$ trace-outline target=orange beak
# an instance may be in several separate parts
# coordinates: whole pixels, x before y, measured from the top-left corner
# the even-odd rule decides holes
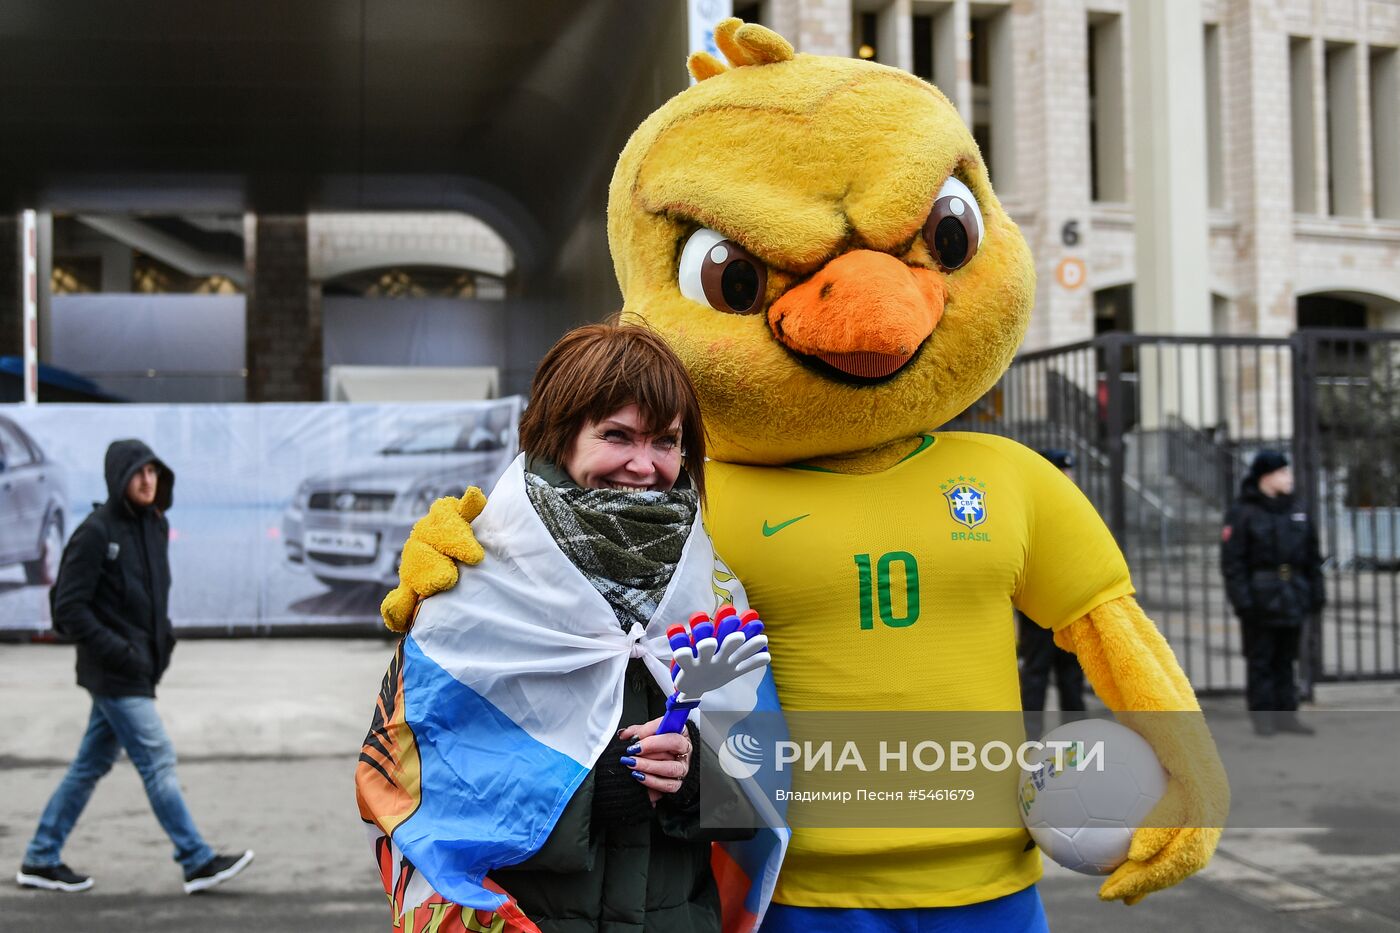
[[[870,250],[853,250],[832,260],[808,281],[786,293],[769,308],[768,320],[775,337],[793,352],[814,357],[844,373],[861,378],[881,378],[895,373],[914,355],[942,318],[947,296],[942,276],[931,270],[909,266],[889,254]]]

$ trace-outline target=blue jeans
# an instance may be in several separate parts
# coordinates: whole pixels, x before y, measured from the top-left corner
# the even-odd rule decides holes
[[[176,753],[156,710],[154,700],[148,697],[114,697],[92,694],[93,704],[89,722],[75,759],[47,804],[35,834],[26,851],[23,864],[48,868],[61,864],[61,849],[89,800],[98,780],[109,771],[123,747],[141,777],[154,814],[174,845],[174,858],[187,873],[199,868],[216,855],[200,835],[185,804],[175,772]]]

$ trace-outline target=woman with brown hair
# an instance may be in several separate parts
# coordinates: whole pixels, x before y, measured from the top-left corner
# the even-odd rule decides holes
[[[424,601],[389,671],[357,775],[361,814],[380,831],[377,853],[396,916],[438,904],[494,910],[549,933],[622,929],[715,933],[721,929],[720,895],[710,866],[712,842],[748,838],[753,830],[710,831],[699,824],[699,773],[715,756],[692,725],[680,733],[656,734],[670,688],[666,626],[721,602],[716,561],[700,521],[705,440],[694,389],[680,361],[658,336],[641,326],[606,324],[584,326],[566,334],[541,360],[520,430],[522,454],[501,479],[476,523],[486,558],[453,589]],[[760,668],[734,682],[742,704],[772,685]],[[736,580],[726,601],[743,600]]]

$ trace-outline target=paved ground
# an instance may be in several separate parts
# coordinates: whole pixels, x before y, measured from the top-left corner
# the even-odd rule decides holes
[[[123,760],[102,783],[64,853],[74,866],[96,875],[98,886],[82,895],[52,895],[0,884],[0,931],[335,931],[386,931],[386,913],[354,809],[351,773],[390,646],[373,640],[210,640],[182,642],[160,696],[160,710],[181,754],[180,774],[193,812],[210,842],[226,850],[251,846],[259,855],[250,870],[220,890],[198,897],[184,897],[166,839],[151,816],[134,770]],[[1229,830],[1214,862],[1200,875],[1133,908],[1096,902],[1096,881],[1049,866],[1041,888],[1053,930],[1221,931],[1400,931],[1400,848],[1395,831],[1400,796],[1366,803],[1377,828],[1369,830]],[[87,716],[84,695],[71,684],[72,648],[0,643],[0,705],[12,712],[0,741],[0,870],[16,868],[35,819],[76,745]],[[1317,697],[1320,708],[1400,710],[1400,684],[1321,686]],[[1307,738],[1284,737],[1302,757],[1308,757]]]

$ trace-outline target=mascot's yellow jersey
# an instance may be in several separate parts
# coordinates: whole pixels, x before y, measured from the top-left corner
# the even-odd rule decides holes
[[[851,475],[806,469],[708,463],[709,528],[718,554],[740,579],[774,642],[772,669],[785,710],[925,710],[978,711],[1020,710],[1013,605],[1045,627],[1062,628],[1104,602],[1133,593],[1127,566],[1108,529],[1078,487],[1038,454],[1010,440],[980,433],[928,434],[918,450],[881,474]],[[1020,890],[1039,879],[1041,862],[1024,829],[797,829],[777,886],[776,901],[799,906],[891,908],[945,906],[981,902]],[[1013,776],[1002,827],[1017,827]]]

